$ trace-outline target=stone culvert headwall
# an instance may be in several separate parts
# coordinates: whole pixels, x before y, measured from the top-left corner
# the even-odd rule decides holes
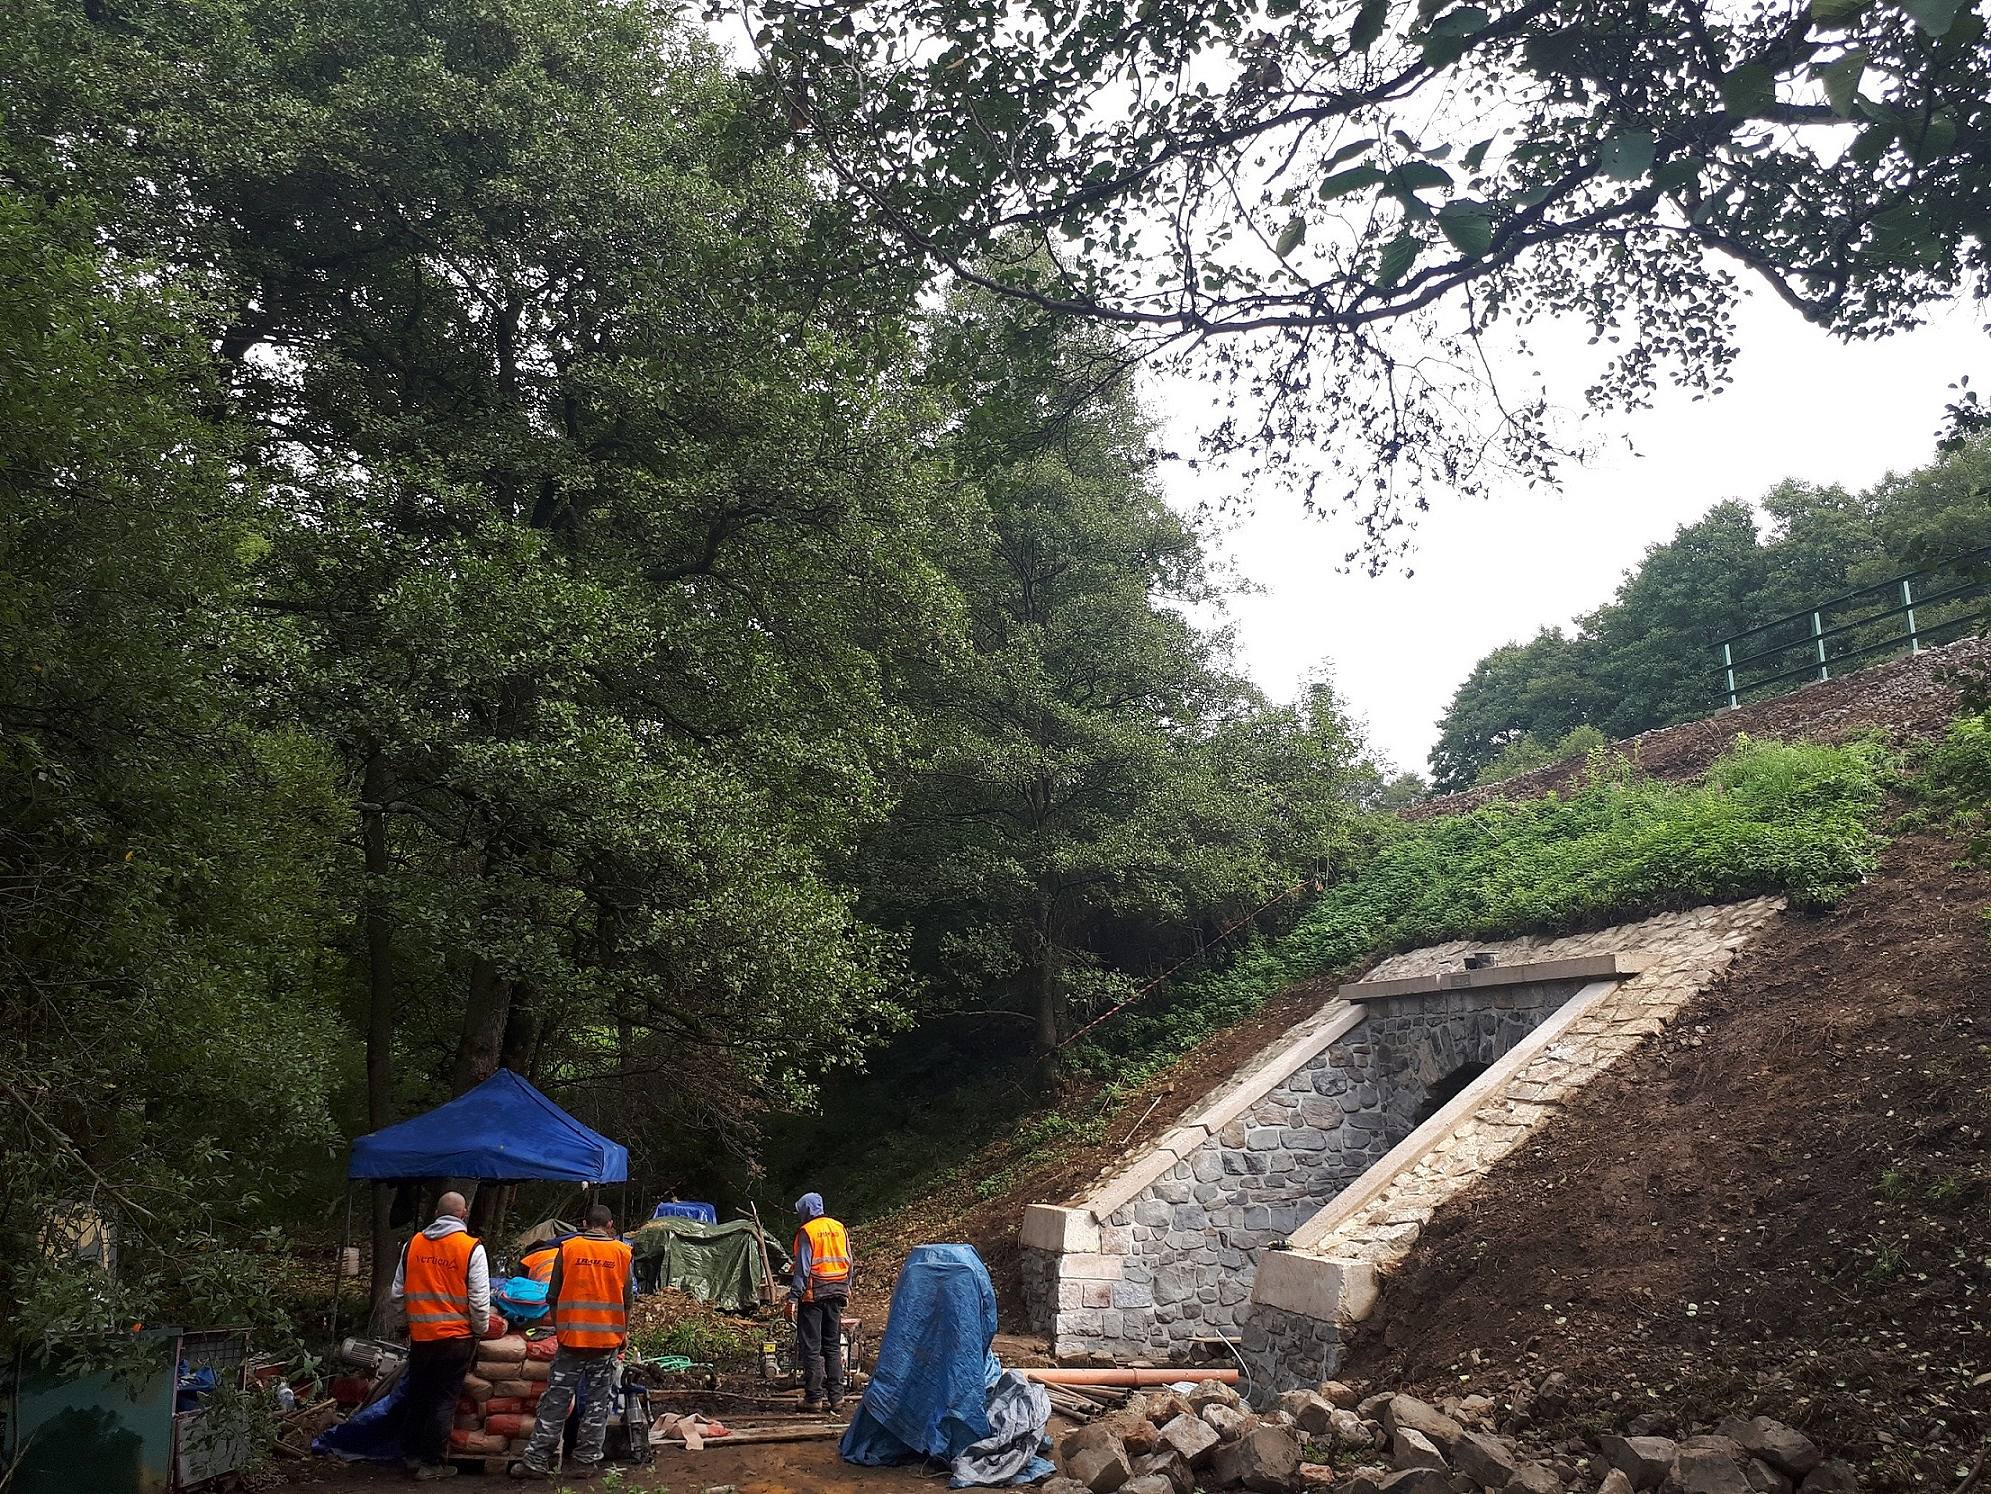
[[[1065,1356],[1184,1357],[1197,1339],[1238,1338],[1259,1254],[1268,1243],[1283,1240],[1408,1136],[1429,1096],[1465,1064],[1492,1064],[1587,983],[1595,972],[1571,970],[1534,980],[1517,971],[1487,971],[1499,984],[1331,1002],[1299,1045],[1283,1043],[1251,1068],[1226,1095],[1173,1132],[1158,1149],[1086,1201],[1083,1221],[1068,1210],[1036,1210],[1026,1224],[1024,1277],[1029,1315]]]
[[[1267,1255],[1244,1321],[1242,1352],[1261,1383],[1274,1386],[1318,1382],[1339,1367],[1343,1330],[1370,1316],[1383,1275],[1407,1254],[1432,1216],[1554,1115],[1576,1090],[1670,1023],[1694,996],[1706,989],[1782,908],[1782,899],[1763,898],[1653,917],[1636,924],[1531,946],[1518,954],[1585,954],[1617,946],[1639,972],[1627,981],[1598,985],[1406,1140],[1370,1174],[1292,1232],[1285,1249]],[[1378,967],[1371,979],[1391,979],[1462,957],[1470,945],[1459,943],[1428,949]]]
[[[1602,1049],[1573,1056],[1561,1034],[1541,1053],[1526,1051],[1538,1029],[1574,1000],[1583,1009],[1630,994],[1699,986],[1776,908],[1772,899],[1691,911],[1577,936],[1439,945],[1388,960],[1283,1036],[1145,1154],[1075,1203],[1026,1210],[1022,1239],[1026,1313],[1062,1357],[1178,1359],[1225,1352],[1220,1339],[1239,1344],[1261,1365],[1320,1363],[1337,1357],[1340,1319],[1309,1296],[1298,1303],[1253,1304],[1252,1293],[1269,1245],[1301,1237],[1339,1197],[1375,1194],[1373,1170],[1414,1136],[1426,1102],[1449,1093],[1466,1065],[1493,1067],[1439,1116],[1450,1126],[1473,1095],[1507,1079],[1497,1071],[1511,1053],[1540,1079],[1539,1064],[1566,1065],[1573,1083],[1610,1058]],[[1452,1182],[1478,1164],[1475,1151],[1447,1151]],[[1495,957],[1491,969],[1465,972],[1464,957],[1476,949]],[[1639,1039],[1629,1027],[1613,1027],[1612,1041]]]

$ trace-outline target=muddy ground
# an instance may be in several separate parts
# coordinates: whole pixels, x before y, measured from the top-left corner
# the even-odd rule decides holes
[[[1560,1119],[1439,1216],[1391,1279],[1348,1373],[1458,1393],[1566,1372],[1577,1394],[1561,1416],[1575,1427],[1648,1410],[1695,1418],[1733,1410],[1780,1415],[1863,1465],[1878,1488],[1949,1488],[1991,1428],[1991,1150],[1991,945],[1985,922],[1991,877],[1956,865],[1957,847],[1936,835],[1906,834],[1891,845],[1878,872],[1830,916],[1787,916],[1664,1035],[1581,1094]]]
[[[654,1466],[645,1470],[625,1469],[587,1482],[528,1483],[472,1472],[440,1484],[413,1484],[399,1468],[343,1465],[321,1459],[291,1475],[284,1487],[310,1490],[314,1494],[376,1494],[389,1489],[444,1488],[457,1491],[500,1490],[644,1491],[648,1494],[702,1494],[705,1489],[731,1484],[742,1494],[833,1494],[945,1487],[945,1478],[917,1468],[861,1469],[840,1462],[834,1441],[727,1448],[716,1444],[698,1453],[661,1451]]]

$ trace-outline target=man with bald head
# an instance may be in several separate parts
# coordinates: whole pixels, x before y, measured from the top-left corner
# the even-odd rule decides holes
[[[462,1385],[490,1319],[491,1297],[486,1250],[467,1230],[468,1202],[461,1193],[447,1192],[439,1199],[438,1218],[405,1246],[393,1281],[392,1300],[405,1311],[411,1342],[404,1396],[403,1451],[405,1464],[417,1479],[429,1480],[455,1475],[456,1465],[448,1461],[449,1437]]]

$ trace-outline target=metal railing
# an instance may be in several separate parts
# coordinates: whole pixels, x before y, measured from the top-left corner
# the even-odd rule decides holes
[[[1738,707],[1743,696],[1765,687],[1804,678],[1831,679],[1833,670],[1878,653],[1906,649],[1909,653],[1960,637],[1967,626],[1983,619],[1991,609],[1962,605],[1985,596],[1991,561],[1991,544],[1931,566],[1863,587],[1725,639],[1717,645],[1721,660],[1720,674],[1729,708]],[[1800,662],[1752,677],[1751,666],[1784,665],[1795,656]],[[1786,628],[1792,632],[1784,641],[1762,644]],[[1751,640],[1754,652],[1738,653],[1738,647]]]

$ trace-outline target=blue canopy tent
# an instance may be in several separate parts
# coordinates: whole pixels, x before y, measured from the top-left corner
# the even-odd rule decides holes
[[[582,1124],[515,1073],[502,1068],[472,1090],[424,1114],[355,1140],[347,1177],[356,1180],[460,1178],[494,1181],[547,1180],[589,1183],[624,1182],[628,1179],[628,1150]]]
[[[455,1178],[492,1182],[547,1180],[590,1184],[628,1181],[628,1149],[585,1126],[517,1074],[502,1068],[471,1090],[425,1113],[354,1140],[348,1171],[349,1182]],[[348,1187],[343,1255],[351,1227],[351,1191]],[[335,1290],[333,1336],[337,1336],[337,1295]]]

